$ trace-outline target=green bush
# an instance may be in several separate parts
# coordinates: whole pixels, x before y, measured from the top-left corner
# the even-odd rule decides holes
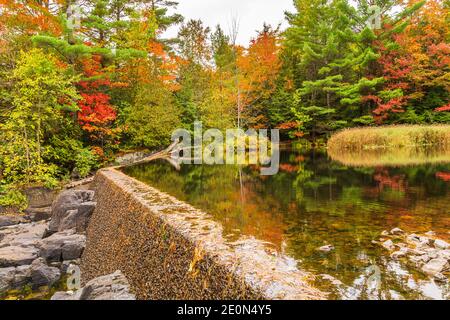
[[[11,189],[9,186],[0,186],[0,206],[7,207],[16,207],[20,210],[22,210],[26,208],[28,204],[26,196],[21,192],[18,190]]]
[[[91,150],[90,150],[86,148],[79,150],[75,158],[75,167],[74,171],[79,177],[83,178],[87,176],[92,170],[98,167],[98,156],[94,154]]]

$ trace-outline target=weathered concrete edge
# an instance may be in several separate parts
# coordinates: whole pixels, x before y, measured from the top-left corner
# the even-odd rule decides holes
[[[87,247],[83,256],[83,276],[85,281],[114,269],[121,269],[129,280],[138,297],[157,299],[171,298],[172,290],[174,299],[298,299],[324,299],[326,295],[310,285],[311,275],[298,269],[293,259],[268,251],[264,243],[252,238],[242,239],[236,242],[228,242],[222,235],[222,225],[212,220],[211,216],[175,198],[145,184],[114,169],[106,169],[98,172],[95,181],[98,204],[88,229]],[[175,286],[156,278],[170,275],[152,273],[148,269],[168,260],[174,259],[167,264],[173,265],[172,272],[180,274],[170,276],[191,284]],[[170,257],[164,243],[153,238],[161,236],[158,230],[162,227],[170,236],[172,242],[169,247],[175,246],[174,257]],[[153,256],[144,262],[133,256],[131,252],[140,250],[150,242],[153,247],[149,249]],[[130,238],[140,238],[136,243],[121,235],[120,245],[114,233],[132,232],[134,228],[141,229],[143,222],[149,230],[136,234],[132,234]],[[203,282],[207,284],[198,289],[195,282]],[[158,258],[155,249],[161,248],[160,254],[164,259]],[[161,284],[166,288],[152,288],[151,285]],[[148,287],[138,284],[139,281],[148,282]],[[127,213],[127,203],[134,208]],[[129,223],[134,227],[117,227]],[[99,224],[110,224],[106,229]],[[136,266],[129,267],[132,260]],[[110,247],[106,242],[113,242]],[[161,294],[154,293],[161,290]],[[123,259],[122,254],[128,257]]]

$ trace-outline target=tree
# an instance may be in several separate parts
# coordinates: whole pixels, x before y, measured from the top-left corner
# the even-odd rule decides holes
[[[55,164],[46,162],[51,147],[49,143],[53,135],[58,133],[64,124],[64,113],[72,113],[78,110],[75,101],[79,98],[74,85],[76,78],[68,76],[65,69],[59,68],[57,60],[38,49],[34,49],[28,52],[22,52],[10,80],[14,82],[13,90],[11,94],[12,104],[6,116],[5,122],[0,124],[1,136],[1,149],[2,174],[4,181],[11,183],[19,182],[28,183],[33,183],[37,182],[53,184],[58,170]]]

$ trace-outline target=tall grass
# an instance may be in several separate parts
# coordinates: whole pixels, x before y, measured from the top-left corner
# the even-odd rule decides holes
[[[336,152],[348,150],[352,151],[371,150],[381,148],[423,147],[432,146],[441,149],[450,149],[450,125],[431,125],[427,126],[419,125],[399,125],[397,126],[391,126],[371,127],[347,129],[337,133],[330,138],[327,145],[328,149]]]

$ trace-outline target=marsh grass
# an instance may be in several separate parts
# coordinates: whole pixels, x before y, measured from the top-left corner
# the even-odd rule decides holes
[[[337,133],[330,138],[327,145],[328,149],[334,153],[346,151],[354,151],[399,148],[413,148],[431,147],[445,150],[450,149],[450,125],[432,125],[428,126],[412,125],[400,125],[398,126],[386,126],[376,127],[356,128],[344,130]]]
[[[450,148],[445,149],[429,147],[400,147],[402,148],[388,149],[356,150],[350,150],[342,152],[338,152],[333,149],[328,149],[328,154],[332,160],[337,161],[347,166],[354,167],[370,167],[383,166],[396,167],[411,166],[427,164],[431,164],[450,163]]]

